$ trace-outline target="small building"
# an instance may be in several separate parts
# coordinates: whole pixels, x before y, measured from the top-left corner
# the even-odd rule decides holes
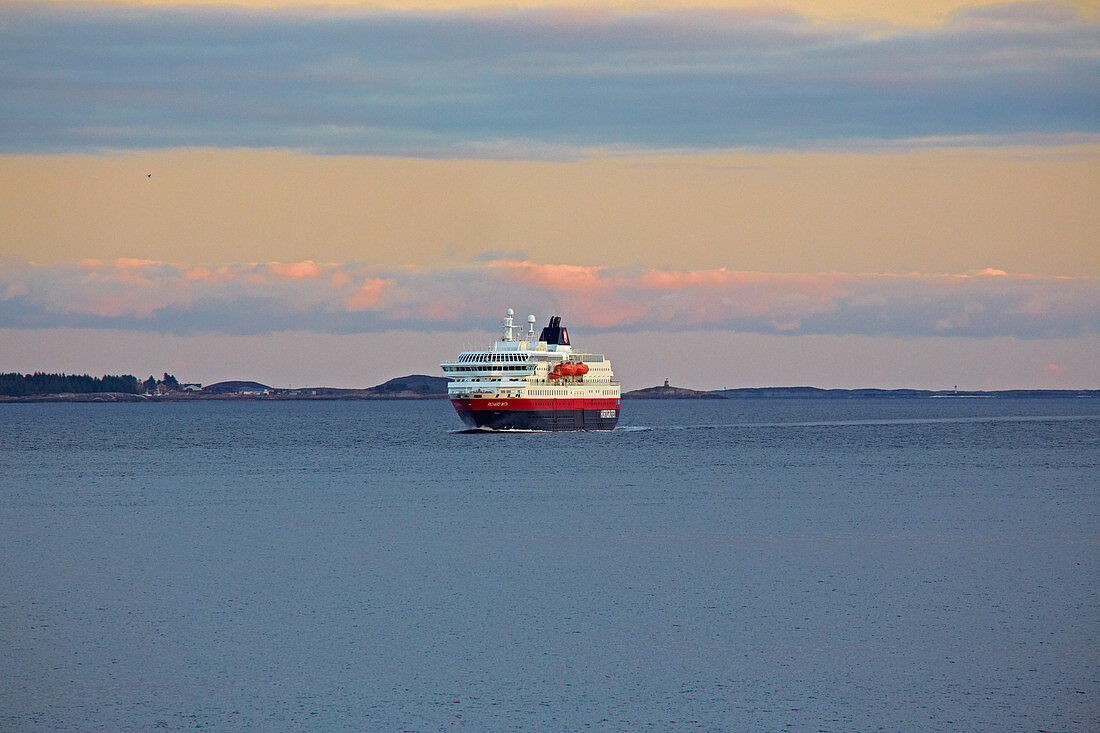
[[[180,385],[181,391],[188,392],[198,392],[202,390],[202,385],[198,383],[185,383]]]

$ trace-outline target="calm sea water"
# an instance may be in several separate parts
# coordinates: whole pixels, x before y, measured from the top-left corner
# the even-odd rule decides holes
[[[942,730],[1097,731],[1100,722],[1100,402],[1094,400],[986,400],[626,402],[620,429],[608,434],[465,434],[447,402],[174,403],[150,405],[0,404],[0,728],[7,730],[156,728],[414,730]]]

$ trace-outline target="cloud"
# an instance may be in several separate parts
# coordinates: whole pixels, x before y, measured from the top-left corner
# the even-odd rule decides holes
[[[488,262],[486,267],[506,270],[510,279],[536,287],[565,292],[580,292],[589,293],[602,291],[614,285],[614,281],[601,276],[607,268],[587,266],[542,264],[529,261],[520,261],[502,260]]]
[[[364,311],[378,306],[384,289],[394,284],[393,280],[373,278],[368,280],[355,291],[345,302],[348,311],[353,312]]]
[[[267,263],[267,269],[271,272],[286,279],[295,280],[312,277],[317,277],[321,275],[324,270],[311,260],[307,260],[301,262],[286,264],[275,262]]]
[[[1100,277],[1067,278],[1005,273],[991,268],[970,273],[905,275],[840,273],[796,274],[712,270],[680,271],[653,269],[647,271],[503,260],[453,268],[379,270],[360,263],[316,265],[316,276],[290,278],[270,264],[184,265],[157,262],[100,264],[90,271],[85,263],[57,267],[6,262],[0,269],[0,328],[105,328],[185,334],[196,333],[258,334],[289,330],[335,333],[365,333],[396,329],[450,331],[491,330],[506,306],[543,315],[563,314],[570,325],[586,330],[659,331],[709,330],[767,334],[1056,338],[1100,333]]]
[[[1100,131],[1100,26],[1066,2],[1028,2],[976,7],[957,12],[948,23],[930,27],[894,27],[846,22],[815,23],[791,11],[717,9],[580,12],[552,7],[413,12],[323,8],[256,11],[246,9],[14,3],[0,6],[0,150],[30,152],[201,146],[293,148],[327,152],[472,157],[554,157],[596,147],[683,149],[802,145],[874,140],[1045,138]]]
[[[120,269],[138,269],[146,267],[150,265],[161,265],[165,263],[155,260],[132,258],[118,258],[115,263],[116,267]],[[86,260],[85,262],[90,262]]]

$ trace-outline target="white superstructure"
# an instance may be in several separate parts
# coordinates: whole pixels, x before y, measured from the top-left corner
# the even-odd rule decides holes
[[[554,343],[535,339],[535,315],[528,316],[526,335],[514,323],[514,311],[510,307],[502,323],[502,337],[485,350],[464,352],[455,360],[440,364],[445,375],[453,379],[447,390],[450,397],[494,396],[523,397],[620,397],[620,385],[614,379],[610,361],[602,354],[574,352],[565,328],[552,325],[544,329],[544,336],[549,335]],[[556,367],[559,374],[564,363],[584,363],[588,368],[584,375],[550,377]],[[516,331],[520,331],[522,338],[516,338]],[[555,329],[559,329],[560,336],[555,337]]]

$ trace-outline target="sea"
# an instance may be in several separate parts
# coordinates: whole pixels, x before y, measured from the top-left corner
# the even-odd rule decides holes
[[[922,399],[625,401],[618,429],[602,433],[466,433],[448,402],[241,401],[140,404],[0,404],[0,730],[649,731],[1100,731],[1100,399]]]

